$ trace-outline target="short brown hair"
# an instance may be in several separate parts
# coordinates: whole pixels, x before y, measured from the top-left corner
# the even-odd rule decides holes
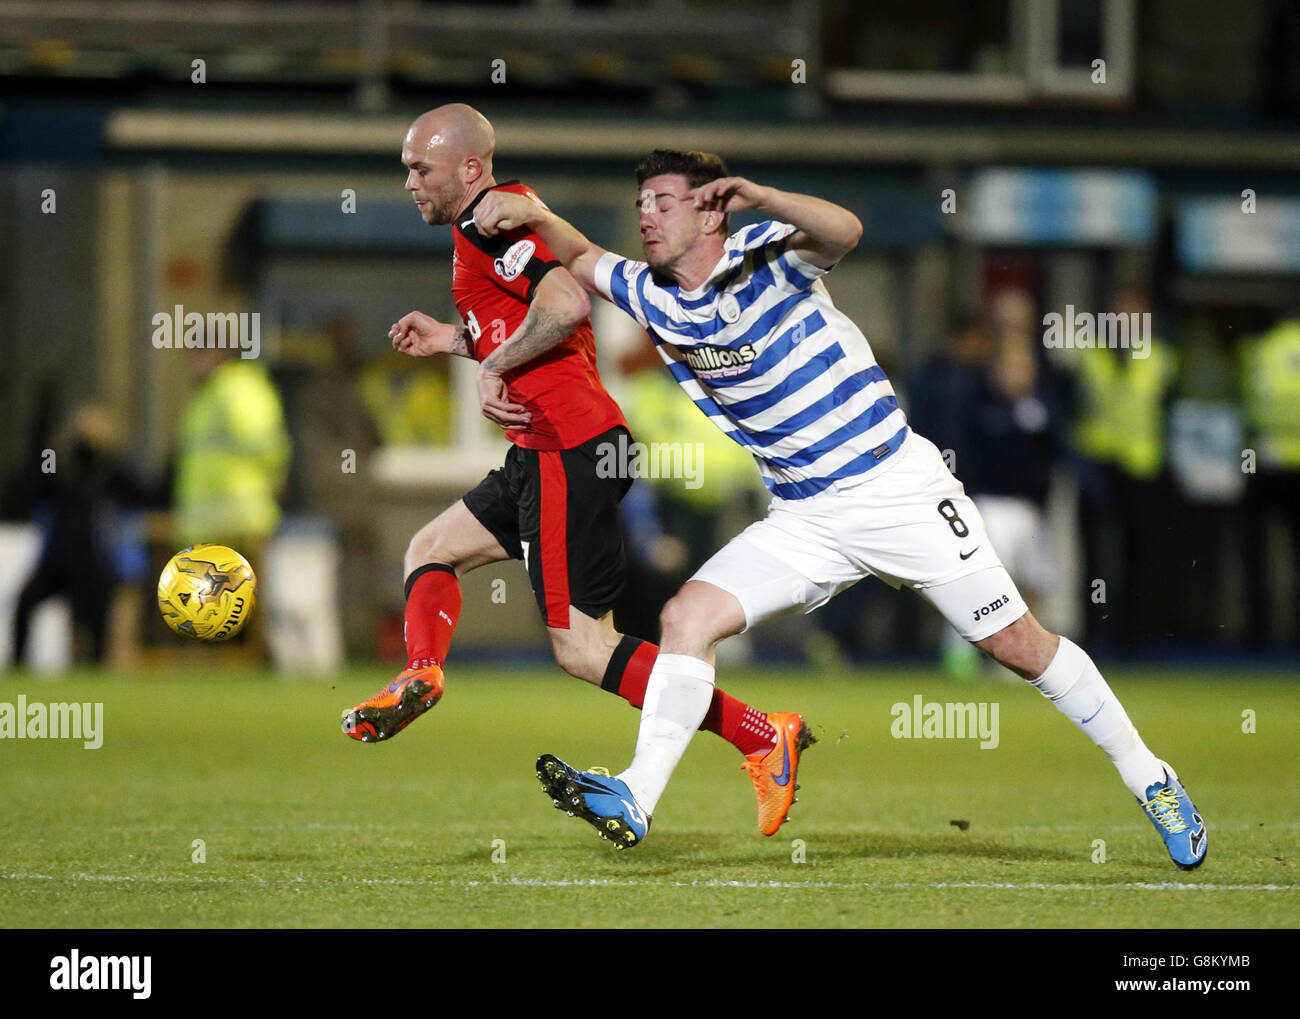
[[[687,151],[663,149],[656,149],[641,159],[635,167],[638,187],[648,179],[662,175],[679,175],[684,177],[689,189],[693,190],[711,181],[731,175],[724,160],[716,154],[699,151]],[[730,234],[729,215],[723,214],[721,233],[724,238]]]
[[[731,176],[723,159],[715,154],[697,151],[685,151],[656,149],[640,160],[636,168],[638,186],[653,177],[668,174],[680,175],[686,178],[689,188],[694,189],[719,178]]]

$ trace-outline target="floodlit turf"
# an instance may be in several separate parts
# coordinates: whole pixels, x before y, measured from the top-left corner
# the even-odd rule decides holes
[[[1266,676],[1115,673],[1111,679],[1151,747],[1176,765],[1211,827],[1209,861],[1193,875],[1177,870],[1105,758],[1033,690],[1021,684],[951,684],[932,672],[884,669],[854,674],[723,672],[723,686],[764,709],[803,710],[821,739],[806,757],[794,819],[770,840],[756,834],[753,792],[735,751],[708,733],[697,737],[659,808],[645,845],[622,853],[549,805],[532,772],[537,754],[550,751],[580,767],[627,763],[639,715],[619,700],[551,670],[450,669],[443,703],[390,743],[361,746],[339,732],[339,712],[375,690],[388,672],[362,669],[326,682],[216,671],[204,656],[189,675],[74,676],[58,682],[0,676],[0,702],[102,700],[104,747],[88,751],[75,741],[0,739],[0,924],[9,927],[597,926],[1184,927],[1295,927],[1300,920],[1300,684]],[[891,738],[891,706],[920,694],[928,701],[985,701],[999,704],[999,745],[983,751],[975,742]],[[1242,733],[1244,710],[1255,711],[1255,734]]]

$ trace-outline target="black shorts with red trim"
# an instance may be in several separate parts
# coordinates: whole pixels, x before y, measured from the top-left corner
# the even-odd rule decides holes
[[[565,450],[535,450],[511,446],[502,469],[494,470],[462,499],[471,513],[497,540],[511,557],[523,560],[544,621],[549,626],[567,630],[570,604],[594,619],[612,610],[625,584],[625,550],[619,504],[632,482],[624,461],[631,442],[626,429],[620,426],[609,430],[576,447]]]

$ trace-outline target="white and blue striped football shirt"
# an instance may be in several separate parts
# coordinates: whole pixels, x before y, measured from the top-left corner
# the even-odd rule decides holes
[[[668,368],[690,398],[724,432],[754,455],[766,487],[781,499],[801,499],[859,482],[900,448],[909,430],[891,385],[859,329],[835,307],[818,280],[826,271],[801,259],[785,247],[794,225],[768,221],[739,230],[726,240],[724,255],[705,283],[694,291],[657,283],[647,265],[607,252],[595,266],[595,287],[648,330]]]

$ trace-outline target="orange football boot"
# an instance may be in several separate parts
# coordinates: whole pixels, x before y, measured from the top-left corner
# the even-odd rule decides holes
[[[777,744],[769,751],[747,755],[743,768],[753,781],[758,801],[758,828],[764,836],[774,835],[788,818],[788,812],[795,799],[797,771],[801,753],[817,741],[800,715],[792,712],[775,712],[766,715],[767,722],[777,731]]]
[[[371,698],[344,712],[342,723],[343,732],[361,742],[379,742],[395,736],[418,717],[438,703],[444,691],[444,678],[441,669],[435,665],[419,668],[406,669]]]

